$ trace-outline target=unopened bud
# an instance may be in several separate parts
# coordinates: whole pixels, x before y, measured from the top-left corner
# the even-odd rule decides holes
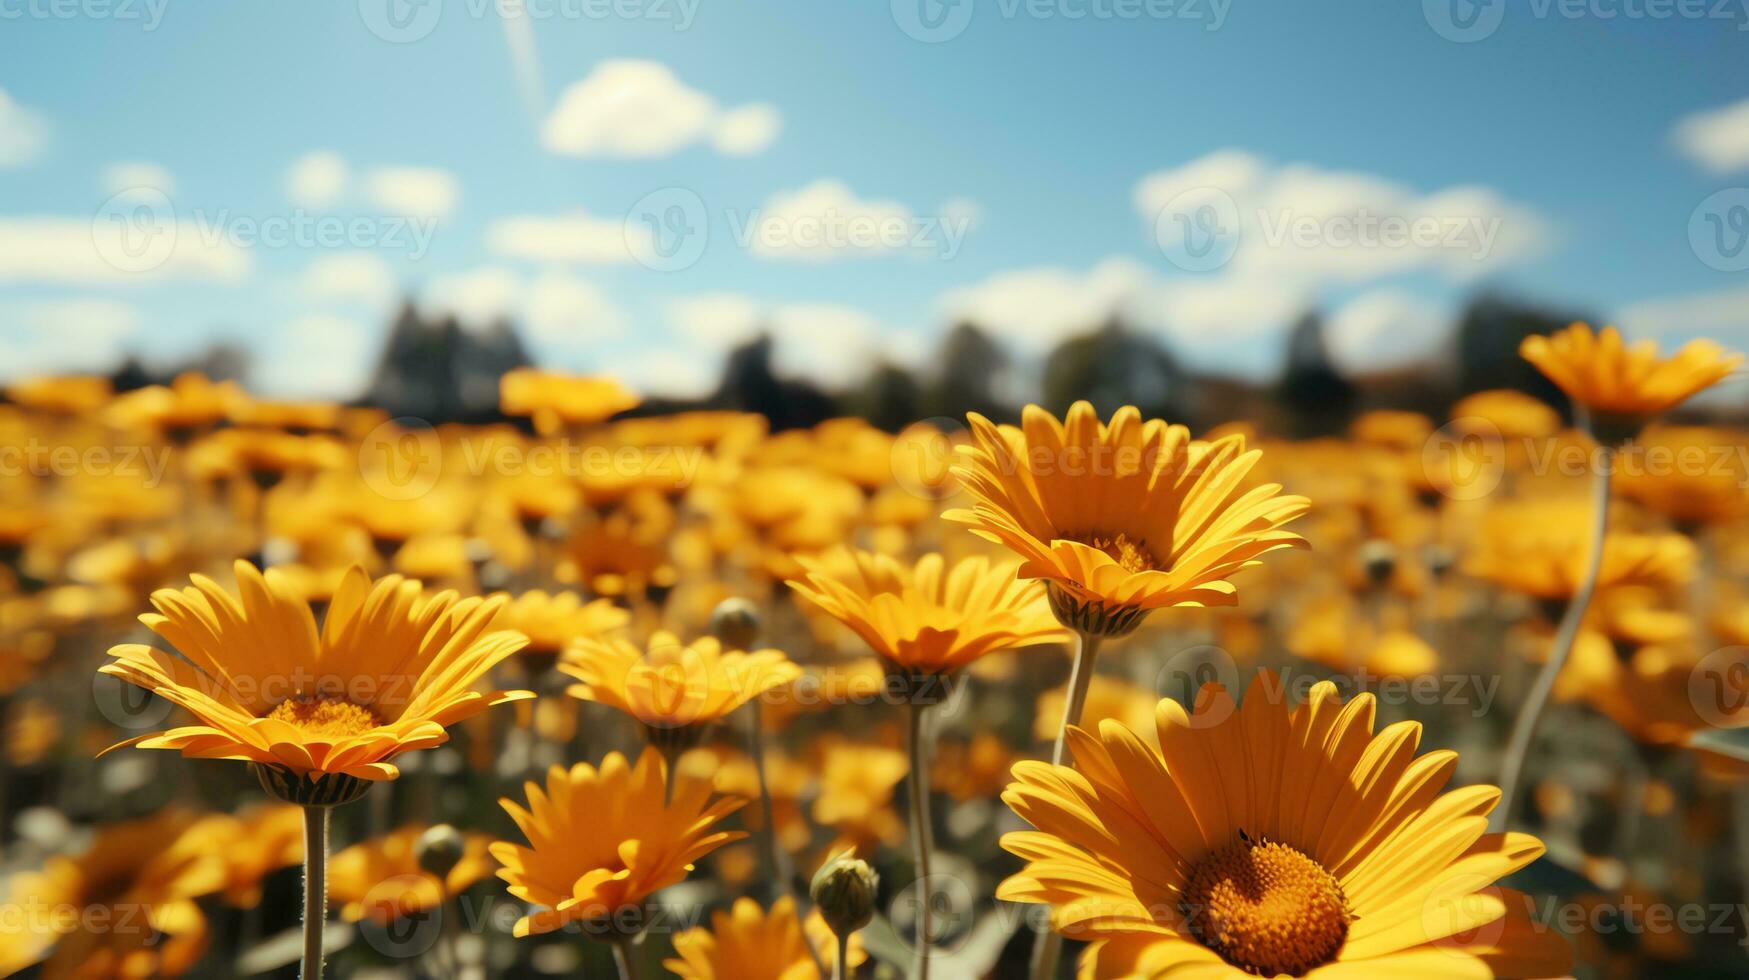
[[[1395,570],[1397,558],[1396,548],[1391,542],[1381,539],[1372,539],[1365,542],[1360,549],[1360,560],[1368,580],[1373,587],[1378,587],[1389,581]]]
[[[446,881],[450,873],[463,858],[465,850],[465,841],[462,835],[450,824],[437,824],[427,829],[418,837],[414,847],[415,856],[420,869],[442,881]]]
[[[828,859],[816,873],[811,882],[810,895],[824,920],[837,937],[847,937],[868,924],[873,916],[879,884],[878,874],[864,861],[854,857],[852,851],[847,850]]]
[[[720,602],[712,612],[710,624],[711,632],[727,650],[749,650],[759,635],[761,624],[759,611],[753,603],[741,597],[731,597]]]

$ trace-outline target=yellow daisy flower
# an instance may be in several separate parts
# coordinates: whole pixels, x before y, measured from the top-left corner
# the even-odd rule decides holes
[[[523,657],[550,661],[558,657],[568,645],[580,639],[597,639],[624,629],[630,623],[630,612],[607,598],[585,602],[577,592],[565,591],[550,593],[536,589],[518,595],[502,609],[495,628],[516,630],[528,637],[528,645],[522,651]]]
[[[1595,334],[1585,323],[1575,323],[1554,335],[1526,337],[1519,352],[1577,403],[1597,414],[1645,418],[1663,413],[1726,377],[1741,364],[1742,355],[1728,354],[1724,348],[1709,340],[1692,340],[1669,358],[1661,359],[1655,343],[1647,339],[1628,345],[1613,326]]]
[[[609,705],[635,718],[652,731],[694,728],[722,719],[754,698],[799,679],[802,670],[777,649],[752,651],[724,650],[716,637],[704,636],[685,646],[672,633],[656,632],[644,651],[630,641],[614,638],[581,640],[568,649],[558,669],[580,681],[566,690],[578,699]]]
[[[576,376],[527,368],[505,372],[500,381],[500,408],[506,415],[532,418],[537,431],[543,435],[552,435],[572,426],[590,425],[637,406],[642,399],[611,378]]]
[[[500,801],[530,843],[528,847],[502,841],[491,844],[490,852],[503,866],[498,873],[514,896],[541,908],[520,919],[513,930],[517,937],[550,932],[574,922],[603,931],[608,939],[652,893],[684,880],[696,860],[723,845],[747,836],[741,832],[716,829],[723,818],[744,806],[745,799],[724,796],[713,800],[710,778],[682,770],[675,772],[671,799],[664,803],[666,763],[654,749],[645,749],[634,766],[618,753],[609,753],[599,769],[581,762],[568,770],[554,765],[547,774],[545,790],[532,782],[526,783],[527,809],[507,799]]]
[[[674,940],[675,956],[662,964],[682,980],[821,980],[815,960],[808,947],[810,940],[817,950],[828,951],[837,949],[836,937],[816,910],[808,915],[805,925],[798,921],[794,900],[787,895],[776,901],[767,914],[752,898],[738,898],[729,912],[713,912],[710,928],[696,927],[678,934]],[[848,965],[854,969],[868,959],[859,937],[851,936]]]
[[[264,574],[245,560],[235,564],[236,594],[199,574],[188,588],[158,590],[151,599],[158,612],[141,615],[141,621],[177,649],[183,659],[142,644],[117,645],[102,671],[156,694],[192,713],[199,723],[133,739],[120,744],[178,751],[189,757],[238,759],[256,763],[258,774],[275,794],[298,803],[328,776],[367,781],[396,778],[398,771],[388,760],[401,753],[446,742],[445,728],[492,705],[533,696],[525,691],[482,693],[472,689],[479,678],[527,642],[518,632],[486,632],[506,599],[458,598],[452,591],[426,596],[418,582],[391,575],[373,583],[360,568],[349,570],[332,600],[319,631],[308,603],[273,569]],[[363,786],[343,780],[328,785],[328,792],[357,794]]]
[[[978,535],[1007,546],[1024,560],[1019,575],[1046,581],[1058,618],[1082,632],[1116,636],[1133,630],[1147,612],[1160,607],[1232,605],[1237,599],[1231,576],[1273,550],[1304,545],[1303,539],[1281,526],[1305,513],[1310,503],[1304,497],[1281,494],[1279,484],[1249,485],[1247,479],[1261,455],[1236,434],[1210,442],[1192,440],[1186,427],[1143,419],[1134,407],[1123,407],[1105,424],[1085,401],[1075,403],[1062,423],[1038,406],[1026,406],[1021,427],[999,426],[975,413],[969,416],[975,444],[963,448],[954,472],[975,502],[971,508],[949,511],[944,517],[969,525]]]
[[[19,874],[10,881],[4,907],[8,914],[0,925],[0,976],[44,960],[41,975],[46,980],[68,980],[72,978],[179,976],[191,970],[209,945],[210,927],[196,900],[224,888],[227,877],[224,849],[234,840],[235,820],[227,815],[204,816],[172,808],[143,819],[101,827],[87,850],[74,857],[52,857],[40,871]]]
[[[1374,698],[1364,694],[1343,705],[1328,682],[1313,687],[1308,703],[1290,712],[1273,678],[1261,676],[1239,707],[1218,685],[1202,688],[1194,715],[1167,699],[1155,709],[1160,750],[1115,721],[1071,735],[1078,768],[1021,762],[1003,800],[1038,830],[1009,833],[1002,845],[1029,863],[997,889],[1002,900],[1048,904],[1054,930],[1092,943],[1081,960],[1082,978],[1298,976],[1561,976],[1572,955],[1561,935],[1532,925],[1527,897],[1492,884],[1543,853],[1540,841],[1520,833],[1488,834],[1485,817],[1501,795],[1493,786],[1471,786],[1440,795],[1458,760],[1449,750],[1416,757],[1421,726],[1403,721],[1374,734]]]
[[[1476,550],[1465,560],[1464,569],[1469,574],[1515,592],[1543,600],[1568,600],[1576,594],[1589,566],[1592,548],[1585,522],[1589,517],[1572,504],[1517,504],[1497,508],[1484,519]],[[1690,538],[1676,533],[1613,532],[1606,535],[1597,582],[1599,590],[1632,583],[1677,584],[1690,578],[1697,552]]]
[[[330,897],[341,904],[341,917],[352,923],[367,918],[382,924],[435,907],[491,874],[495,866],[488,852],[491,841],[487,834],[464,834],[459,858],[442,880],[419,865],[418,842],[425,828],[416,824],[349,847],[331,857],[328,870]]]
[[[994,563],[981,556],[964,559],[949,569],[940,553],[924,555],[914,566],[906,566],[886,555],[857,551],[820,560],[800,559],[804,577],[788,582],[798,594],[857,633],[891,669],[907,675],[947,675],[987,654],[1003,650],[1066,641],[1067,636],[1054,619],[1040,588],[1016,579],[1017,562]]]

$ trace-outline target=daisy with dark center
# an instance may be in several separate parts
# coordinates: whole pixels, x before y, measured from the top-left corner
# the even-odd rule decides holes
[[[1078,768],[1021,762],[1003,800],[1038,830],[1009,833],[1001,843],[1028,864],[998,888],[998,898],[1049,905],[1052,929],[1090,943],[1077,974],[1084,979],[1177,977],[1551,977],[1565,974],[1572,956],[1560,934],[1534,926],[1526,896],[1492,884],[1540,856],[1541,842],[1524,834],[1486,832],[1486,816],[1500,796],[1494,787],[1473,786],[1441,794],[1457,765],[1454,752],[1417,754],[1421,726],[1404,721],[1374,733],[1374,700],[1367,694],[1343,704],[1328,682],[1314,687],[1306,704],[1290,710],[1275,679],[1263,674],[1239,706],[1217,685],[1201,689],[1194,713],[1164,699],[1155,712],[1159,748],[1120,723],[1107,721],[1096,734],[1074,727],[1070,737]]]
[[[519,632],[489,630],[506,599],[459,598],[453,591],[427,595],[418,582],[391,575],[374,583],[356,566],[345,575],[319,628],[309,605],[282,574],[238,561],[235,593],[200,575],[189,588],[160,590],[151,597],[158,612],[140,616],[143,623],[175,647],[181,657],[141,644],[116,645],[102,672],[152,692],[192,714],[198,723],[132,739],[117,746],[175,750],[187,757],[247,761],[268,793],[305,808],[306,901],[305,978],[321,976],[321,929],[325,908],[328,808],[358,799],[372,783],[399,776],[390,760],[401,753],[445,743],[447,727],[498,703],[533,697],[526,691],[484,693],[473,689],[481,677],[527,642]]]
[[[972,508],[949,511],[944,517],[967,524],[974,533],[1008,547],[1023,559],[1018,575],[1045,581],[1052,610],[1080,639],[1052,757],[1053,764],[1063,764],[1066,732],[1080,721],[1100,642],[1133,631],[1150,611],[1166,607],[1234,605],[1238,597],[1231,577],[1273,550],[1304,546],[1304,540],[1282,526],[1308,511],[1307,498],[1282,494],[1279,484],[1253,484],[1249,478],[1261,455],[1238,433],[1212,441],[1193,440],[1185,426],[1144,419],[1133,405],[1119,409],[1106,424],[1089,403],[1075,402],[1063,423],[1035,404],[1025,407],[1021,427],[998,425],[975,413],[968,416],[975,442],[962,448],[954,473],[973,500]],[[1053,974],[1057,948],[1056,936],[1040,934],[1032,974],[1040,980]]]

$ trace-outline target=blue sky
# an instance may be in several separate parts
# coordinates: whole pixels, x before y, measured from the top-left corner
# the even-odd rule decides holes
[[[472,322],[510,315],[549,365],[615,373],[651,390],[693,391],[714,377],[721,350],[762,322],[777,332],[785,369],[846,383],[879,356],[916,363],[955,315],[978,315],[1027,357],[1116,308],[1203,367],[1256,376],[1274,369],[1282,327],[1308,305],[1328,313],[1342,359],[1360,369],[1427,356],[1463,298],[1490,287],[1619,319],[1630,331],[1675,340],[1701,333],[1749,347],[1749,0],[1615,0],[1361,4],[1175,0],[870,0],[805,3],[699,0],[361,0],[327,4],[196,4],[178,0],[0,0],[0,371],[99,369],[126,350],[166,359],[226,338],[258,353],[255,385],[284,394],[353,392],[401,292]],[[1215,258],[1184,251],[1184,228],[1215,229]]]

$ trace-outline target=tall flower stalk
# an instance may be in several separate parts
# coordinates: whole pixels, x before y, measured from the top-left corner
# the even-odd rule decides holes
[[[306,980],[321,980],[324,972],[323,948],[327,906],[326,872],[329,847],[329,807],[306,805],[303,809],[304,827],[304,869],[303,946],[300,976]]]
[[[915,928],[915,942],[914,977],[918,980],[927,980],[931,945],[930,859],[932,826],[929,796],[929,771],[925,729],[926,704],[914,697],[907,706],[907,744],[910,766],[909,785],[911,834],[915,866],[917,917]]]
[[[1503,759],[1500,780],[1501,798],[1490,819],[1491,830],[1502,831],[1509,822],[1526,761],[1545,707],[1556,682],[1569,657],[1598,580],[1606,544],[1613,450],[1604,444],[1599,447],[1598,470],[1593,476],[1592,499],[1593,512],[1587,544],[1589,555],[1583,576],[1561,619],[1552,649],[1536,679],[1515,721]],[[1582,407],[1577,409],[1578,427],[1588,436],[1592,433],[1588,414]]]

